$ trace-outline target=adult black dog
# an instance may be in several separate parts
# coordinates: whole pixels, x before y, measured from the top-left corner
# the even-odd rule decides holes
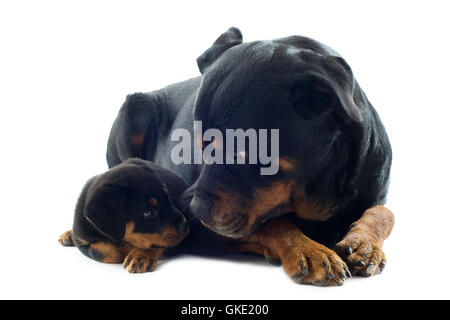
[[[149,93],[139,93],[128,96],[113,126],[108,144],[107,159],[111,167],[133,156],[153,161],[176,173],[191,187],[185,197],[192,213],[206,227],[238,244],[239,249],[264,254],[268,259],[281,261],[287,273],[297,282],[321,285],[340,285],[350,274],[347,265],[353,274],[370,276],[382,271],[386,261],[381,246],[393,228],[394,218],[391,212],[383,206],[387,194],[391,161],[391,148],[384,128],[376,112],[354,78],[350,67],[334,50],[309,38],[295,36],[269,41],[243,42],[239,29],[231,28],[196,60],[203,76],[168,86],[163,89]],[[171,151],[177,142],[170,141],[173,130],[184,128],[192,133],[194,120],[202,121],[203,129],[216,128],[222,131],[226,129],[279,128],[279,172],[275,175],[260,175],[259,165],[210,164],[206,165],[175,165],[171,160]]]

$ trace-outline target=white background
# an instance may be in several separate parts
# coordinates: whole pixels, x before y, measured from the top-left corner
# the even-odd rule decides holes
[[[246,299],[449,298],[449,190],[449,51],[448,32],[450,28],[446,1],[423,1],[426,5],[411,1],[376,1],[371,5],[361,1],[192,1],[18,1],[0,2],[0,148],[1,152],[0,201],[0,298],[33,298]],[[396,215],[396,225],[384,248],[389,261],[384,274],[370,279],[352,278],[339,288],[321,288],[293,284],[282,269],[260,262],[209,259],[189,256],[165,262],[153,273],[130,275],[118,265],[105,265],[86,258],[74,248],[62,248],[57,241],[59,234],[71,227],[75,202],[83,184],[88,178],[107,169],[105,154],[109,130],[126,95],[138,91],[148,91],[198,75],[195,59],[223,32],[231,26],[240,27],[246,41],[281,37],[298,34],[315,38],[339,51],[352,67],[360,84],[379,113],[389,133],[394,153],[390,194],[388,205]]]

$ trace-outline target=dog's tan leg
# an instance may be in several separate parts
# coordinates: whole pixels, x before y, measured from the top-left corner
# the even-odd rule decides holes
[[[158,259],[162,253],[164,249],[142,249],[126,244],[117,244],[101,241],[103,242],[90,243],[73,235],[71,229],[60,236],[59,241],[63,246],[77,246],[81,252],[90,258],[105,263],[123,263],[124,268],[131,273],[140,273],[152,271],[156,268]]]
[[[95,260],[105,263],[122,263],[125,257],[131,249],[130,247],[126,246],[117,245],[109,242],[97,242],[89,245],[87,250],[89,254],[88,256]]]
[[[91,243],[85,240],[78,237],[71,231],[68,231],[60,237],[59,242],[64,245],[71,245],[75,246],[85,255],[90,258],[100,262],[107,263],[122,263],[124,259],[129,252],[133,248],[127,245],[123,245],[115,244],[110,242],[102,241]]]
[[[244,244],[242,248],[252,252],[263,254],[273,259],[279,259],[288,275],[295,281],[299,283],[327,286],[342,285],[345,279],[350,276],[349,272],[346,265],[336,253],[322,245],[310,239],[305,235],[293,224],[285,218],[281,217],[270,221],[261,227],[262,228],[247,240],[250,244]]]
[[[388,237],[392,230],[394,223],[394,216],[392,212],[381,204],[365,211],[360,219],[352,224],[350,231],[346,235],[336,246],[338,252],[351,268],[352,274],[364,276],[372,276],[383,271],[386,263],[386,258],[382,248],[384,240]]]

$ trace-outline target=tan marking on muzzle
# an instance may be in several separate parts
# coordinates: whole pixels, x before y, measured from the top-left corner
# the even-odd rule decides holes
[[[135,222],[130,222],[126,224],[126,229],[124,239],[127,242],[138,248],[147,249],[154,245],[162,247],[167,247],[175,245],[179,243],[183,238],[183,234],[175,228],[171,226],[168,227],[160,233],[140,233],[134,232],[135,226]]]
[[[262,219],[274,209],[279,206],[284,204],[288,205],[290,198],[293,182],[277,182],[266,188],[255,189],[253,198],[245,198],[241,195],[217,190],[213,193],[219,198],[215,201],[211,216],[211,221],[207,223],[207,227],[211,228],[217,232],[225,235],[232,236],[234,232],[241,231],[249,232],[257,220]]]
[[[293,182],[275,182],[269,188],[256,189],[254,199],[252,206],[248,209],[249,225],[253,225],[257,219],[261,218],[270,212],[277,207],[284,204],[288,205],[291,195],[294,184]]]
[[[230,218],[237,211],[236,209],[242,208],[245,204],[241,195],[222,191],[223,190],[218,190],[214,192],[218,199],[214,201],[214,207],[212,211],[211,217],[213,221],[220,223],[226,223]]]

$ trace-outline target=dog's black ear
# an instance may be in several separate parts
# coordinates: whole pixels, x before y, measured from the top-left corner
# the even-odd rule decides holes
[[[239,29],[235,27],[231,27],[216,40],[210,48],[205,51],[202,55],[197,58],[197,62],[200,72],[203,74],[206,68],[214,62],[220,55],[231,47],[238,45],[242,43],[243,39],[242,35]]]
[[[334,81],[320,75],[310,73],[303,75],[295,81],[291,89],[291,97],[294,108],[297,114],[303,118],[308,119],[313,119],[318,117],[331,109],[342,111],[353,120],[357,122],[362,122],[362,117],[360,111],[353,99],[353,89],[351,85],[343,86]]]
[[[92,223],[97,230],[104,235],[109,238],[115,243],[120,242],[123,238],[125,233],[126,213],[122,211],[125,209],[126,194],[127,190],[124,187],[106,184],[101,186],[91,194],[87,201],[84,213],[87,220]]]

